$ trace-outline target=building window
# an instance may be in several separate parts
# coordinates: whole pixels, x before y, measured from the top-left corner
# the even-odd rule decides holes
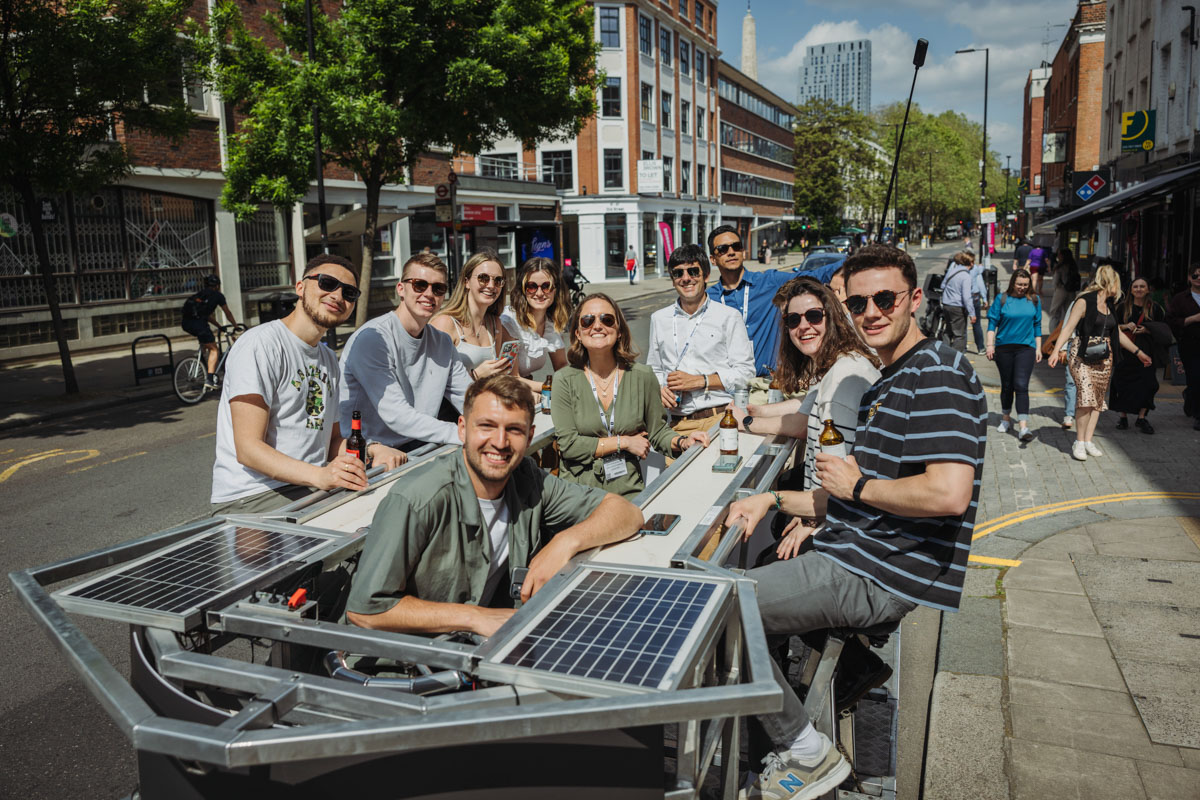
[[[703,165],[698,165],[696,172],[696,195],[701,197],[704,193],[704,187],[705,181],[704,179],[705,169]]]
[[[691,107],[689,102],[685,100],[681,100],[680,109],[680,132],[685,135],[689,135],[689,127],[691,115]]]
[[[600,35],[601,45],[606,48],[620,48],[620,25],[619,16],[620,10],[616,8],[599,8]]]
[[[617,77],[607,77],[602,90],[601,114],[605,117],[622,117],[621,89],[621,79]]]
[[[673,184],[672,173],[673,159],[665,155],[662,159],[663,167],[663,192],[673,192]]]
[[[619,189],[623,187],[623,152],[619,149],[605,149],[603,161],[604,173],[604,188],[609,189]]]
[[[641,83],[641,118],[643,122],[649,123],[653,123],[652,111],[653,93],[654,89],[652,85],[645,83]]]
[[[694,5],[694,15],[695,25],[699,28],[703,28],[704,10],[701,0],[695,0]]]
[[[689,5],[688,0],[679,0],[679,13],[681,18],[686,22],[688,18],[688,7]]]
[[[648,18],[643,16],[639,16],[639,48],[641,53],[648,56],[653,57],[653,40],[652,21]]]
[[[793,201],[793,184],[729,170],[721,170],[722,191],[749,196],[780,200]]]
[[[655,160],[655,155],[653,151],[642,151],[642,160]]]
[[[695,79],[698,83],[702,84],[705,82],[706,64],[707,56],[697,48],[694,52]]]
[[[750,154],[784,163],[790,167],[793,163],[793,149],[773,141],[762,138],[726,122],[721,123],[721,144]]]
[[[690,169],[691,165],[689,161],[683,160],[685,161],[681,161],[681,192],[684,194],[690,194]]]
[[[480,174],[485,177],[492,177],[512,179],[518,179],[518,153],[505,153],[503,154],[491,154],[478,157],[478,161],[480,165]]]
[[[665,66],[670,66],[672,62],[672,32],[668,29],[660,27],[660,39],[659,46],[661,63]]]
[[[697,107],[696,112],[696,121],[695,134],[698,139],[705,139],[705,128],[706,114],[705,109],[701,107]]]
[[[681,74],[685,75],[690,74],[690,48],[689,44],[681,39],[679,45],[679,67]]]
[[[542,156],[542,175],[544,181],[552,182],[558,190],[573,190],[573,157],[570,150],[564,151],[543,151]]]
[[[660,121],[662,128],[671,128],[672,97],[671,93],[663,91],[662,96]]]

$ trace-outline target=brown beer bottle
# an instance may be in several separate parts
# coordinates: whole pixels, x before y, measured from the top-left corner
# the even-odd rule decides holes
[[[784,398],[781,384],[779,382],[776,373],[772,369],[771,374],[771,380],[769,384],[768,397],[768,404],[772,404],[782,402]]]
[[[819,437],[819,442],[822,452],[841,458],[845,458],[847,454],[844,436],[838,429],[832,419],[831,403],[826,403],[823,415],[824,425]]]
[[[551,415],[552,375],[547,375],[542,385],[540,394],[542,406],[542,413],[546,415]]]
[[[720,454],[736,456],[738,452],[738,424],[731,409],[727,409],[719,425],[719,446]]]
[[[366,448],[367,450],[367,444],[361,430],[361,416],[360,411],[356,410],[352,412],[351,433],[346,442],[346,453],[356,457],[365,464],[367,459]]]

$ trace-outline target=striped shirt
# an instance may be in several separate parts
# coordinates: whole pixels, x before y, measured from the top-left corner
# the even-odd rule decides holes
[[[879,381],[863,395],[852,453],[865,477],[892,480],[921,474],[929,462],[959,462],[973,465],[975,473],[971,502],[962,516],[911,518],[886,513],[862,503],[829,497],[825,528],[813,543],[817,550],[849,570],[872,580],[886,590],[917,603],[952,612],[959,606],[978,502],[986,436],[986,404],[980,380],[962,354],[944,344],[924,339],[895,363],[885,368]]]

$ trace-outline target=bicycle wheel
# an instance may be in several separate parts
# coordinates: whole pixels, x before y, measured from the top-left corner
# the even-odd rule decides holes
[[[198,358],[193,356],[184,359],[176,367],[173,378],[173,388],[178,398],[185,404],[197,404],[204,397],[206,373],[205,367]]]

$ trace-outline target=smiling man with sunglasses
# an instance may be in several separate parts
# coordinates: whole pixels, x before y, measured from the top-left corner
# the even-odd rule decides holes
[[[712,301],[705,293],[709,269],[708,261],[699,245],[689,244],[676,248],[669,258],[668,270],[678,297],[675,303],[657,311],[651,317],[647,363],[658,378],[663,405],[669,410],[671,427],[681,435],[707,430],[720,421],[716,418],[731,401],[733,389],[738,382],[747,384],[755,375],[753,349],[740,315],[733,309]]]
[[[400,302],[394,311],[368,321],[351,336],[342,353],[341,366],[347,389],[339,414],[344,426],[348,426],[354,410],[361,412],[363,436],[408,451],[424,443],[460,444],[457,424],[437,418],[444,399],[460,412],[471,378],[457,354],[452,337],[428,324],[443,304],[447,291],[447,270],[440,258],[430,253],[418,253],[405,262],[396,290]]]
[[[813,535],[812,551],[749,571],[745,576],[757,582],[758,605],[766,634],[796,635],[832,627],[863,628],[897,622],[919,604],[945,611],[958,610],[970,551],[984,457],[987,407],[980,382],[963,354],[940,342],[923,338],[913,317],[922,300],[912,257],[892,246],[867,244],[847,260],[847,307],[866,343],[875,349],[884,366],[877,382],[862,396],[852,453],[844,459],[827,453],[816,454],[816,469],[822,488],[808,492],[767,492],[732,504],[726,525],[744,522],[749,535],[772,507],[792,516],[816,518],[824,523]],[[755,718],[756,729],[772,744],[748,798],[814,798],[833,788],[850,772],[849,765],[824,735],[816,731],[779,670],[775,675],[784,688],[784,710]],[[838,708],[847,707],[891,674],[877,657],[849,660],[844,650],[835,684]]]
[[[755,372],[759,376],[768,376],[775,366],[779,345],[779,311],[774,302],[774,297],[779,288],[795,275],[789,270],[767,270],[754,272],[744,269],[745,245],[735,227],[723,225],[714,229],[707,237],[711,262],[720,271],[720,280],[707,290],[708,296],[717,303],[735,309],[744,322],[748,336],[753,344]]]
[[[327,330],[345,321],[353,311],[359,294],[357,271],[349,260],[335,255],[320,255],[310,260],[295,288],[299,301],[288,317],[255,327],[241,336],[230,351],[218,417],[211,500],[215,514],[271,511],[316,489],[364,489],[367,485],[363,464],[357,457],[345,454],[344,439],[336,416],[341,383],[336,354],[320,342]],[[405,461],[405,454],[373,443],[368,449],[371,457],[391,468]]]

